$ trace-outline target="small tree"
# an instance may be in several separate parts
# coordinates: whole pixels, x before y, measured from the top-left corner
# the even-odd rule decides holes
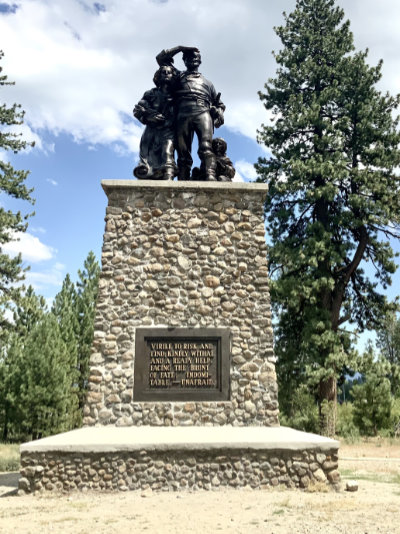
[[[14,212],[6,209],[0,205],[0,339],[4,337],[10,325],[4,312],[14,302],[18,302],[20,295],[20,290],[17,286],[18,282],[24,279],[24,270],[22,266],[22,260],[20,255],[13,258],[9,257],[3,250],[3,246],[15,238],[17,233],[26,231],[27,225],[26,221],[28,216],[22,216],[20,212]],[[0,103],[0,192],[17,199],[21,199],[33,203],[31,195],[32,189],[28,189],[25,182],[28,175],[27,171],[16,170],[5,158],[6,151],[17,153],[27,147],[29,143],[21,139],[20,135],[10,131],[10,127],[17,126],[23,123],[24,112],[20,110],[20,106],[16,104],[10,107]],[[7,81],[7,75],[0,75],[0,87],[14,84]],[[0,50],[0,61],[4,54]],[[3,68],[0,67],[0,74]]]
[[[319,420],[317,407],[315,401],[315,396],[313,391],[310,392],[310,388],[306,384],[302,384],[291,391],[290,402],[285,405],[285,411],[280,414],[280,425],[293,427],[293,428],[308,432],[318,432]]]
[[[273,124],[261,128],[258,139],[273,153],[270,159],[260,159],[256,166],[261,180],[269,183],[265,212],[272,243],[269,252],[272,303],[279,318],[276,342],[277,356],[292,371],[306,373],[308,378],[317,385],[321,419],[321,432],[330,435],[334,433],[337,380],[348,360],[352,340],[343,327],[347,321],[356,323],[359,329],[375,327],[390,307],[363,270],[363,261],[371,261],[377,279],[385,288],[390,282],[390,276],[395,270],[394,255],[387,238],[398,235],[400,220],[400,178],[395,171],[400,162],[398,123],[392,115],[400,100],[380,93],[375,86],[381,75],[381,64],[370,68],[366,63],[366,53],[353,54],[353,41],[348,22],[343,22],[344,12],[331,0],[297,0],[294,12],[285,16],[286,25],[275,29],[284,47],[275,57],[279,66],[276,78],[269,80],[260,96],[267,110],[271,110],[274,116]],[[326,417],[328,405],[334,413]],[[287,372],[291,380],[295,374]]]
[[[78,407],[79,401],[79,380],[78,361],[79,339],[79,323],[77,297],[75,286],[72,282],[68,273],[63,282],[62,289],[56,296],[51,310],[57,321],[59,328],[59,332],[68,353],[68,371],[71,376],[71,388],[70,395],[74,400],[73,404],[76,408],[75,412],[70,412],[70,422],[72,428],[80,425],[81,418]]]
[[[376,436],[381,429],[387,429],[390,427],[391,417],[392,398],[390,388],[390,382],[387,377],[390,367],[387,361],[383,359],[377,359],[371,345],[364,354],[358,367],[363,376],[363,383],[354,385],[350,392],[353,399],[353,415],[354,421],[362,434],[371,435]]]
[[[378,337],[377,346],[381,351],[381,355],[390,363],[390,373],[389,377],[391,385],[392,394],[397,397],[400,397],[400,320],[393,314],[389,314],[383,326],[378,332]]]
[[[93,252],[89,252],[84,264],[84,269],[78,271],[78,280],[76,284],[72,283],[69,274],[65,277],[62,288],[55,298],[52,311],[57,320],[62,338],[67,347],[70,356],[71,366],[74,370],[74,390],[78,398],[78,409],[74,418],[74,426],[81,426],[82,412],[86,398],[89,369],[89,359],[92,345],[94,329],[94,318],[100,268]]]
[[[79,332],[78,365],[79,375],[79,406],[82,411],[87,393],[89,373],[89,362],[92,346],[94,331],[94,323],[100,271],[100,267],[93,252],[90,251],[84,263],[84,269],[78,271],[77,293]]]

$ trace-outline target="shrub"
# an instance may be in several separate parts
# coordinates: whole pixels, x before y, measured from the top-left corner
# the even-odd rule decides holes
[[[390,435],[395,437],[400,438],[400,398],[396,398],[393,400],[391,413],[390,424],[391,433]]]
[[[338,406],[337,411],[337,433],[339,437],[345,438],[349,441],[353,441],[357,440],[360,436],[360,432],[354,421],[353,410],[353,406],[350,402],[346,402]]]
[[[314,396],[309,391],[308,387],[305,385],[300,385],[293,393],[290,404],[290,414],[281,413],[280,420],[282,426],[288,426],[302,431],[318,433],[319,429],[319,419],[318,408]]]
[[[351,392],[354,402],[354,420],[363,435],[377,435],[380,430],[390,428],[392,400],[390,390],[390,383],[387,378],[377,376],[367,375],[365,383],[354,386]]]
[[[19,445],[12,445],[0,444],[0,472],[9,471],[18,471],[20,466]]]

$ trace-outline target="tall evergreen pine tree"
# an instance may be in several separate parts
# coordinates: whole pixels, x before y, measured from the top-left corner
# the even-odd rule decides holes
[[[400,162],[398,120],[392,118],[400,98],[383,95],[374,87],[381,76],[381,63],[376,68],[366,65],[366,53],[355,54],[348,21],[344,22],[344,11],[335,6],[335,0],[297,0],[294,12],[285,16],[286,25],[275,29],[284,47],[275,56],[279,65],[276,78],[269,80],[260,96],[267,110],[273,111],[273,125],[261,127],[259,139],[272,153],[271,159],[260,159],[256,167],[262,181],[269,183],[269,192],[264,206],[272,245],[269,252],[271,282],[271,297],[280,320],[276,332],[278,372],[284,385],[300,383],[306,377],[319,386],[316,391],[321,409],[321,432],[333,434],[336,419],[324,417],[323,400],[336,404],[336,380],[349,359],[350,335],[343,328],[347,321],[356,323],[360,330],[376,326],[390,307],[363,270],[363,261],[371,261],[378,281],[387,286],[395,269],[394,255],[387,238],[400,235],[400,179],[394,171]],[[285,375],[278,370],[283,362]]]
[[[28,216],[24,216],[19,212],[14,212],[6,209],[0,205],[0,339],[4,339],[10,325],[4,312],[13,303],[17,302],[21,293],[17,283],[24,279],[24,271],[20,254],[12,259],[3,250],[3,245],[14,239],[17,233],[25,231],[27,226],[26,220]],[[16,153],[26,148],[29,144],[21,139],[20,135],[9,131],[11,126],[19,125],[23,123],[24,112],[20,110],[20,105],[15,104],[9,107],[0,102],[0,151],[9,151]],[[16,170],[5,158],[0,158],[0,192],[17,199],[21,199],[33,203],[31,195],[32,189],[28,189],[25,183],[29,171]],[[2,68],[0,66],[0,87],[14,84],[7,81],[7,76],[1,74]],[[0,61],[4,54],[0,50]]]
[[[79,411],[79,379],[78,362],[79,340],[79,322],[78,311],[77,294],[75,286],[71,280],[70,276],[68,273],[63,282],[62,289],[56,296],[51,311],[57,320],[59,328],[59,332],[67,350],[68,358],[68,371],[71,376],[71,389],[70,393],[71,399],[71,403],[75,408],[69,412],[71,429],[80,425],[81,419]]]
[[[89,373],[89,362],[92,346],[94,331],[94,321],[100,271],[100,267],[93,252],[90,251],[84,263],[84,269],[78,271],[79,280],[77,282],[79,333],[78,365],[79,375],[79,408],[83,410],[87,392]]]
[[[77,396],[78,401],[73,426],[81,426],[82,413],[86,397],[89,372],[89,363],[94,331],[94,318],[100,268],[94,254],[91,250],[85,260],[83,270],[78,270],[78,280],[75,286],[72,282],[69,275],[65,277],[61,291],[56,295],[52,309],[53,313],[57,319],[61,336],[68,349],[71,367],[74,373],[74,386],[72,394]]]

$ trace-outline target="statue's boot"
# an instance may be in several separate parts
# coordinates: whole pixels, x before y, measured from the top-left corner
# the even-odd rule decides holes
[[[205,155],[201,166],[203,169],[206,181],[217,181],[216,174],[216,158],[214,154],[212,153],[208,153],[210,154]]]
[[[190,174],[191,168],[189,167],[180,167],[178,171],[178,180],[182,180],[186,181],[190,180]]]
[[[166,166],[164,170],[163,177],[164,180],[173,180],[175,175],[175,170],[173,167],[167,166]]]

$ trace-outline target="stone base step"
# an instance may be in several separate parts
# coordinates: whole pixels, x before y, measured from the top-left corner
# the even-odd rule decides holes
[[[44,490],[143,490],[149,488],[156,490],[180,490],[217,489],[225,487],[239,488],[249,486],[255,489],[282,484],[289,487],[305,487],[313,483],[323,483],[335,485],[340,481],[337,467],[339,442],[328,438],[283,427],[147,427],[105,427],[87,427],[21,445],[21,470],[20,489],[23,493]]]

